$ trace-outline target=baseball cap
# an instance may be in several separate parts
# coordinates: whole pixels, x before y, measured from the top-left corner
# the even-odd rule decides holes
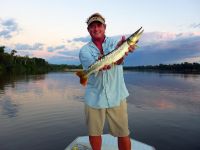
[[[95,21],[102,22],[100,23],[105,24],[105,18],[99,13],[95,13],[93,14],[88,18],[86,22],[88,26],[93,22]]]

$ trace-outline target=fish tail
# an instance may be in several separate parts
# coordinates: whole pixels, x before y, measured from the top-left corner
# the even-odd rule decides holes
[[[79,78],[80,76],[80,84],[83,84],[81,85],[86,86],[88,79],[88,78],[85,72],[83,71],[77,71],[76,74]]]

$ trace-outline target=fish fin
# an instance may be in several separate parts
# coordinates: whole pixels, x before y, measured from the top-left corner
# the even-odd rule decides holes
[[[85,72],[83,71],[77,71],[76,74],[79,78],[80,76],[80,84],[83,84],[81,85],[86,86],[88,79],[88,78]]]
[[[139,46],[135,44],[135,48],[139,48]]]

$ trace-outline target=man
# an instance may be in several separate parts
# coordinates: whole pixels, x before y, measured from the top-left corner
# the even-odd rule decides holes
[[[104,123],[106,117],[107,119],[111,135],[118,137],[118,144],[119,150],[131,150],[131,145],[129,135],[128,122],[127,107],[126,98],[129,94],[126,87],[124,81],[122,64],[124,57],[116,62],[114,66],[104,66],[99,72],[97,76],[93,74],[89,76],[89,78],[86,89],[85,94],[85,106],[86,122],[88,127],[89,135],[89,139],[91,146],[93,150],[101,150],[101,146],[102,142],[101,136],[103,132]],[[125,41],[125,37],[122,37],[121,41],[117,42],[117,41],[111,38],[105,36],[106,25],[104,17],[100,13],[95,13],[90,16],[87,20],[87,29],[91,37],[91,41],[82,47],[79,54],[79,57],[84,70],[87,70],[89,66],[99,59],[104,55],[110,52],[120,45]],[[129,51],[133,51],[135,47],[129,47]]]

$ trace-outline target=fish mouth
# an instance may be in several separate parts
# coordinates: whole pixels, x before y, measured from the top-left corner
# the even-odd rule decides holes
[[[139,29],[127,38],[127,42],[129,45],[133,45],[137,43],[139,40],[139,39],[141,36],[144,30],[143,30],[141,26]]]

